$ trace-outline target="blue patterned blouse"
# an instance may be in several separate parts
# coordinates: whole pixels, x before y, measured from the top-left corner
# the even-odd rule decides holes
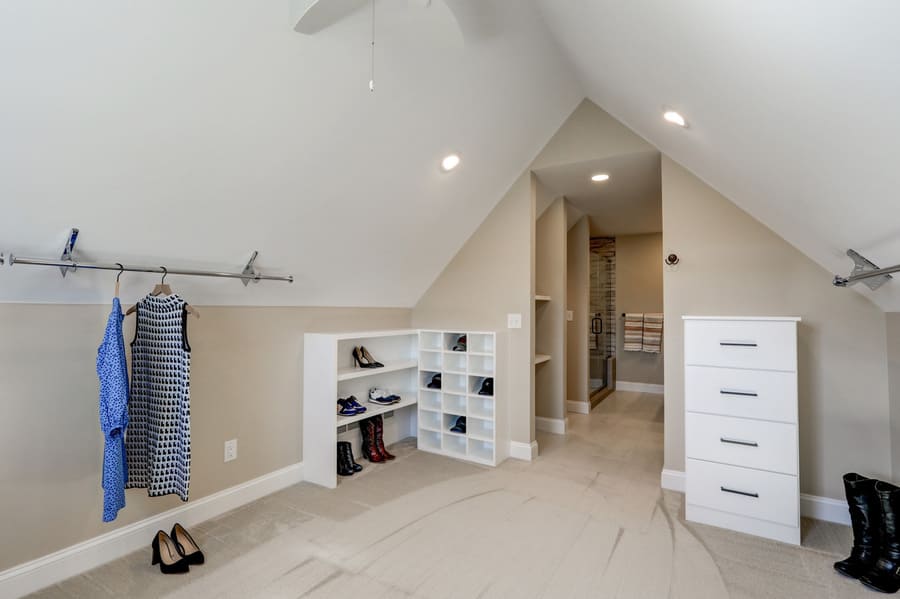
[[[128,478],[124,440],[124,435],[128,420],[129,385],[125,349],[122,328],[123,316],[119,298],[115,297],[113,301],[112,311],[109,317],[103,341],[98,350],[97,363],[97,371],[100,383],[99,410],[100,426],[105,438],[102,481],[104,491],[103,522],[114,521],[119,510],[125,506],[125,485]]]

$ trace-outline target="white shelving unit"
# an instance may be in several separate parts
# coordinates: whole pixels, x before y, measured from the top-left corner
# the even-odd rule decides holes
[[[333,489],[339,481],[336,472],[336,441],[350,441],[355,455],[359,457],[361,441],[357,423],[361,420],[379,414],[385,416],[384,439],[387,445],[417,433],[416,410],[412,408],[418,401],[418,350],[419,332],[415,330],[395,330],[389,331],[340,333],[336,334],[308,333],[304,339],[303,463],[305,480]],[[380,406],[368,402],[368,390],[372,387],[382,388],[401,396],[401,402],[390,406]],[[364,345],[376,360],[384,364],[384,368],[368,369],[358,368],[352,358],[353,347]],[[338,416],[336,400],[354,395],[358,402],[367,408],[367,412],[349,417]]]
[[[505,422],[504,402],[499,399],[496,372],[496,334],[491,332],[421,330],[419,334],[418,403],[418,449],[491,466],[497,465],[507,457],[508,438],[498,423]],[[494,396],[479,395],[483,381],[489,377],[494,378]],[[466,417],[466,433],[455,433],[450,430],[460,416]],[[462,335],[467,337],[467,351],[452,351]],[[441,374],[442,388],[432,389],[427,386],[436,374]]]

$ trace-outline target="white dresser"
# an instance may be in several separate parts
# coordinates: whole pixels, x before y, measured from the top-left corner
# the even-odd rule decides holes
[[[684,316],[685,396],[686,519],[799,545],[800,541],[797,361],[797,325],[800,319],[793,317],[712,317]]]

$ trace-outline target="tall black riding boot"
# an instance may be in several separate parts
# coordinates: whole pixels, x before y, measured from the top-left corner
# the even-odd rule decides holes
[[[359,472],[363,470],[363,467],[356,462],[353,453],[351,442],[342,441],[344,442],[339,442],[339,452],[342,452],[346,464],[355,472]]]
[[[853,546],[849,557],[834,564],[834,568],[840,573],[853,578],[858,578],[869,571],[876,564],[880,544],[881,508],[875,489],[876,480],[853,473],[847,473],[843,478],[846,496],[849,507],[853,533]]]
[[[860,581],[865,585],[876,590],[887,593],[896,593],[900,587],[900,575],[898,571],[900,567],[900,514],[900,488],[889,483],[877,481],[875,485],[875,491],[879,498],[882,512],[881,540],[878,559],[873,567],[860,577]]]

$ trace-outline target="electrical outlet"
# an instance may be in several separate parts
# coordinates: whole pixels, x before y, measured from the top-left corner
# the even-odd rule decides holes
[[[226,441],[224,445],[224,462],[228,462],[237,459],[238,453],[238,443],[237,439],[231,439],[233,440]]]
[[[508,329],[522,329],[522,315],[519,313],[509,313],[508,316]]]
[[[566,320],[569,321],[574,321],[574,311],[570,310],[566,310]]]

